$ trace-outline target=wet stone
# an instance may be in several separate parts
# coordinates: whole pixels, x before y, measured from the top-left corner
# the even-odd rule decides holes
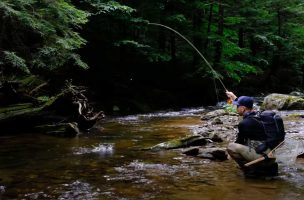
[[[223,122],[219,117],[215,117],[212,121],[211,123],[212,125],[223,124]]]
[[[198,157],[212,160],[216,160],[223,161],[228,159],[228,154],[227,154],[225,149],[221,148],[207,148],[205,149],[200,149],[199,154],[197,155]]]
[[[212,141],[215,142],[223,142],[224,141],[218,134],[214,133],[211,138]]]
[[[195,156],[199,154],[199,148],[191,148],[186,150],[182,153],[189,156]]]
[[[25,195],[25,197],[29,198],[30,199],[36,200],[37,198],[37,200],[40,199],[44,199],[48,197],[48,195],[42,192],[39,192],[35,193],[30,193]]]

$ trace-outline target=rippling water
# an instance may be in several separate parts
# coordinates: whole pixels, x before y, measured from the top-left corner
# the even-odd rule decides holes
[[[177,150],[154,152],[141,150],[176,137],[183,137],[196,131],[201,124],[200,114],[204,111],[203,107],[198,109],[186,109],[179,112],[163,112],[109,119],[99,124],[91,133],[82,135],[76,138],[59,138],[35,134],[4,136],[0,138],[0,199],[89,199],[118,199],[122,200],[133,199],[211,199],[293,199],[303,199],[304,174],[304,163],[299,159],[296,165],[286,166],[280,166],[280,176],[274,179],[262,180],[245,179],[233,161],[217,162],[183,155]],[[303,132],[304,123],[300,121],[290,122],[287,128],[291,132]]]

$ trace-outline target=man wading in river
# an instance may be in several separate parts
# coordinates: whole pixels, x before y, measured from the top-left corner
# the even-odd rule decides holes
[[[233,101],[232,103],[237,106],[237,113],[241,116],[243,116],[243,120],[238,124],[238,129],[239,131],[235,143],[230,143],[227,148],[229,154],[239,165],[244,172],[245,176],[274,176],[278,174],[278,165],[273,158],[268,158],[267,155],[282,139],[273,139],[276,135],[275,131],[271,131],[274,136],[270,136],[267,132],[262,122],[256,117],[258,113],[253,109],[253,98],[246,96],[242,96],[238,98],[231,92],[226,91],[226,95]],[[263,155],[266,159],[260,163],[247,167],[243,165],[249,162],[255,160],[261,157]],[[276,123],[273,123],[269,129],[276,129]],[[283,127],[284,137],[285,135],[284,129]]]

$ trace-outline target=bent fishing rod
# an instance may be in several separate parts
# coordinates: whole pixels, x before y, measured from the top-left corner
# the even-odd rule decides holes
[[[225,91],[228,91],[225,86],[224,84],[218,75],[218,74],[213,68],[211,65],[199,50],[185,37],[180,33],[174,29],[165,25],[156,23],[150,23],[149,21],[148,25],[153,25],[163,27],[175,33],[185,40],[200,56],[204,61],[210,69],[212,73],[213,73],[215,78],[217,78],[223,87]]]

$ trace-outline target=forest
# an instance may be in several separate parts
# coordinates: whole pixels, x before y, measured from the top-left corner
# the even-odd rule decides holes
[[[58,93],[68,81],[75,85],[86,87],[86,94],[91,101],[95,102],[95,106],[109,114],[118,111],[123,114],[145,112],[162,109],[174,109],[193,106],[212,105],[225,98],[224,90],[218,79],[222,80],[228,89],[242,95],[259,95],[272,92],[287,93],[294,91],[303,91],[304,51],[303,37],[304,33],[304,3],[298,0],[257,0],[253,1],[245,0],[166,0],[144,1],[71,0],[1,0],[0,5],[0,98],[2,106],[31,99],[43,101]],[[193,48],[175,33],[160,26],[154,26],[150,23],[157,23],[173,28],[191,41],[210,63],[216,72],[212,72]]]

